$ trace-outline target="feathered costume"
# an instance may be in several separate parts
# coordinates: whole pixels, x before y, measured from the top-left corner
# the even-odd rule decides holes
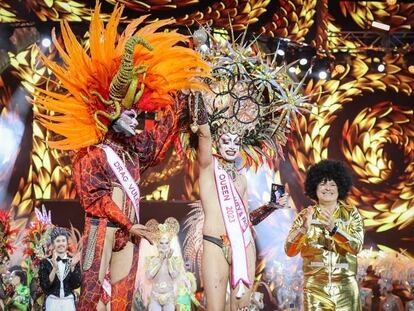
[[[183,89],[203,89],[203,84],[194,77],[206,77],[210,71],[208,65],[202,61],[197,52],[181,45],[188,39],[175,31],[157,32],[159,28],[173,24],[173,19],[158,21],[135,30],[147,17],[142,17],[130,23],[122,34],[118,35],[117,31],[123,8],[116,6],[105,28],[100,18],[100,8],[98,3],[91,19],[89,50],[84,49],[75,37],[67,22],[61,23],[63,48],[54,37],[54,43],[63,61],[63,66],[43,56],[43,61],[56,77],[56,82],[64,91],[38,89],[39,94],[34,101],[40,112],[36,115],[46,128],[60,135],[62,139],[48,142],[51,147],[68,150],[77,150],[73,165],[73,174],[81,204],[86,212],[83,257],[83,276],[81,296],[77,310],[94,310],[101,296],[101,282],[100,271],[102,256],[106,251],[104,245],[108,232],[115,228],[114,251],[122,251],[130,241],[128,232],[137,220],[133,204],[109,163],[102,145],[109,147],[115,152],[134,181],[138,182],[142,171],[160,161],[177,133],[178,125],[176,115],[180,109],[178,92]],[[158,112],[158,125],[154,128],[129,137],[123,136],[113,130],[112,126],[124,111],[132,110],[138,114],[142,111]],[[112,285],[111,306],[113,310],[130,310],[138,258],[138,247],[134,245],[132,265],[130,271],[126,277]],[[114,188],[121,188],[122,198],[117,204],[114,199]]]

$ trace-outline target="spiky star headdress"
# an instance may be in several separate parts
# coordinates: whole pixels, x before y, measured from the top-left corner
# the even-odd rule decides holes
[[[304,94],[303,85],[306,76],[298,83],[288,73],[289,65],[277,66],[275,56],[267,54],[261,50],[257,40],[245,44],[245,32],[240,40],[227,38],[221,34],[219,36],[215,35],[209,29],[201,28],[193,34],[194,43],[197,49],[212,68],[212,79],[204,79],[210,89],[206,91],[202,91],[203,99],[209,115],[209,122],[212,135],[217,137],[224,132],[239,134],[243,139],[241,154],[244,166],[255,168],[267,160],[269,164],[278,151],[281,155],[281,147],[286,141],[286,134],[292,130],[294,121],[297,124],[297,115],[309,110],[311,106],[309,102],[311,96]]]

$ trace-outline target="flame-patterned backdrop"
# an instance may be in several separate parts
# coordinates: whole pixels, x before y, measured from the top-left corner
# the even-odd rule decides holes
[[[364,217],[367,230],[366,245],[382,245],[396,249],[409,249],[413,254],[414,218],[414,133],[413,74],[409,72],[404,55],[411,47],[410,42],[401,50],[385,54],[386,69],[383,73],[372,70],[372,59],[364,50],[361,42],[350,37],[346,33],[368,30],[374,20],[390,25],[390,32],[411,32],[414,25],[414,5],[399,1],[391,6],[385,2],[320,0],[164,0],[102,0],[103,9],[102,18],[106,19],[117,1],[125,5],[125,23],[143,14],[150,14],[153,19],[173,16],[181,29],[194,28],[199,24],[209,23],[216,27],[228,28],[230,24],[235,31],[242,31],[248,26],[249,32],[270,37],[288,38],[297,44],[307,43],[321,51],[334,51],[339,45],[348,49],[351,56],[340,70],[333,69],[329,80],[309,79],[305,92],[317,94],[312,114],[299,117],[297,134],[291,135],[285,149],[285,158],[278,161],[281,180],[288,185],[295,204],[299,209],[309,203],[304,196],[302,184],[306,170],[311,164],[325,158],[334,158],[344,160],[352,169],[355,185],[348,200],[357,206]],[[49,87],[48,72],[38,60],[39,49],[33,43],[13,50],[11,43],[21,41],[25,31],[15,32],[16,28],[35,27],[40,35],[48,35],[61,19],[69,21],[87,43],[88,20],[95,1],[77,0],[2,0],[0,4],[0,49],[6,50],[6,64],[1,63],[0,90],[0,207],[13,210],[15,226],[24,227],[30,219],[34,206],[45,200],[71,200],[77,198],[71,176],[70,154],[48,148],[46,142],[51,135],[34,120],[30,99],[36,87]],[[147,200],[194,200],[197,196],[196,181],[193,173],[194,163],[182,159],[172,150],[168,159],[146,174],[141,186]],[[52,57],[55,52],[52,47],[46,52]],[[339,61],[332,52],[333,64]]]

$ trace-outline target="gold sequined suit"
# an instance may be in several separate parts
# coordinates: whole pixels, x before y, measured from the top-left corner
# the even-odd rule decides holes
[[[335,234],[331,236],[329,231],[323,227],[319,220],[321,216],[319,206],[314,206],[314,214],[308,231],[302,228],[305,209],[298,215],[293,224],[285,243],[285,251],[288,256],[294,256],[300,253],[303,259],[304,285],[304,310],[323,310],[360,311],[361,307],[358,286],[356,279],[357,267],[357,254],[362,249],[364,233],[363,220],[356,208],[339,203],[333,215],[338,228]]]

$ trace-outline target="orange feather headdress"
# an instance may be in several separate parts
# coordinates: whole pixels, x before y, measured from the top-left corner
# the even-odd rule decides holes
[[[100,6],[97,2],[90,24],[90,46],[89,50],[83,48],[66,22],[61,23],[63,47],[58,43],[53,33],[53,41],[63,61],[62,66],[42,55],[45,64],[54,74],[57,82],[64,91],[64,93],[51,90],[37,89],[38,93],[33,102],[40,109],[36,116],[46,128],[62,136],[62,140],[48,142],[51,147],[67,150],[75,150],[99,143],[104,139],[109,124],[119,116],[123,109],[134,109],[138,111],[157,111],[170,108],[176,103],[175,93],[184,89],[204,89],[203,83],[196,77],[205,77],[209,75],[209,67],[194,50],[178,44],[187,42],[188,38],[174,31],[166,32],[156,32],[162,27],[173,24],[174,20],[161,20],[147,25],[136,31],[137,27],[145,20],[146,15],[130,23],[122,34],[118,35],[117,30],[123,10],[122,6],[116,7],[105,27],[100,18]]]

